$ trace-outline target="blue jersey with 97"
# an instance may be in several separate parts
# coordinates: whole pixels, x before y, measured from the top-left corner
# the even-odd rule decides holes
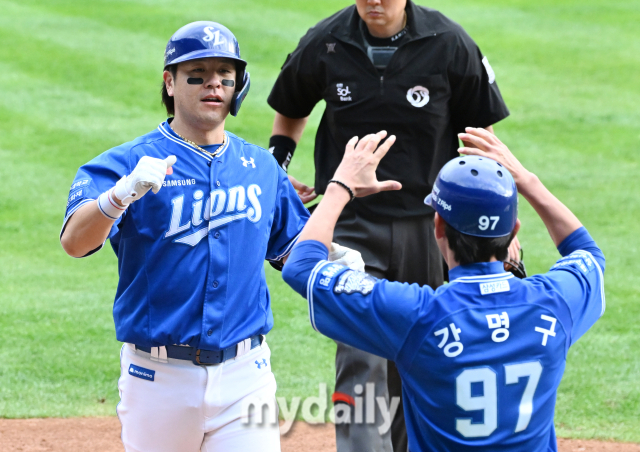
[[[314,253],[313,242],[303,242],[295,247],[284,271],[285,280],[308,298],[311,323],[316,330],[334,339],[396,362],[402,379],[404,405],[410,451],[470,451],[479,449],[495,451],[556,451],[556,441],[553,422],[556,392],[562,376],[569,347],[587,331],[604,312],[603,268],[604,256],[585,230],[581,228],[568,237],[558,248],[563,256],[548,273],[520,280],[504,272],[502,262],[481,263],[456,267],[450,271],[450,283],[437,289],[382,280],[322,260],[309,272],[300,272],[291,279],[297,265]]]
[[[155,131],[103,153],[79,169],[71,188],[64,224],[77,209],[112,187],[122,176],[130,174],[143,155],[162,159],[175,154],[178,160],[157,195],[150,191],[127,209],[122,217],[115,222],[109,234],[111,244],[118,257],[119,280],[113,311],[118,340],[145,346],[180,344],[211,350],[223,349],[256,334],[266,334],[272,327],[273,321],[264,270],[264,260],[280,261],[288,254],[309,215],[282,169],[267,151],[225,131],[225,144],[204,147],[211,152],[217,151],[217,156],[213,157],[184,142],[165,121]]]

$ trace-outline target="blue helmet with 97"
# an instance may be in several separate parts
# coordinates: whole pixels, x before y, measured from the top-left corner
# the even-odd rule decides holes
[[[240,57],[240,48],[237,40],[231,31],[222,25],[212,21],[199,21],[185,25],[173,34],[166,47],[164,58],[164,65],[165,71],[168,66],[191,60],[203,58],[227,58],[235,61],[237,73],[235,91],[230,107],[230,114],[236,116],[244,99],[248,93],[250,86],[250,76],[246,69],[247,62]]]
[[[433,185],[432,193],[427,196],[424,202],[431,207],[452,227],[461,233],[473,236],[494,238],[510,235],[517,221],[518,196],[516,186],[512,176],[504,166],[489,158],[476,156],[463,156],[450,161],[441,169]]]

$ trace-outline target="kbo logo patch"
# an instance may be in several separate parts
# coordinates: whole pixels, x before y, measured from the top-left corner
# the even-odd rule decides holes
[[[430,99],[429,94],[429,89],[419,85],[409,89],[406,96],[407,100],[415,107],[419,108],[424,106],[428,103]]]

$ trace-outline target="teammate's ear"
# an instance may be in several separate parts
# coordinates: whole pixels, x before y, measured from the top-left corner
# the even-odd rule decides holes
[[[441,218],[437,212],[436,211],[434,218],[434,231],[435,237],[436,239],[440,239],[445,237],[445,221]]]
[[[169,71],[165,70],[163,73],[163,78],[167,92],[168,96],[173,96],[174,94],[174,78],[173,74]]]
[[[519,231],[521,224],[521,223],[519,219],[517,219],[516,223],[513,230],[513,236],[515,237]]]
[[[451,268],[458,264],[455,263],[454,254],[449,245],[448,240],[446,236],[445,229],[446,224],[444,220],[440,215],[436,212],[434,216],[434,233],[436,240],[437,245],[440,252],[450,269]]]

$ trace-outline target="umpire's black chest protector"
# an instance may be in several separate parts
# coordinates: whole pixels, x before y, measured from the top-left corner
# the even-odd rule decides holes
[[[287,117],[298,118],[307,116],[318,101],[325,100],[326,108],[319,126],[315,141],[316,192],[323,193],[342,158],[345,146],[350,138],[384,130],[397,136],[397,140],[377,170],[379,180],[394,179],[404,184],[400,192],[385,192],[354,201],[354,208],[365,213],[394,217],[427,214],[432,210],[422,203],[441,167],[457,155],[458,143],[457,134],[467,126],[486,127],[506,117],[508,112],[495,82],[489,83],[488,71],[478,48],[462,28],[436,11],[407,3],[407,36],[391,57],[384,72],[380,74],[369,57],[360,29],[361,21],[354,6],[349,7],[315,26],[302,38],[298,47],[287,59],[268,99],[269,104],[277,111]]]

